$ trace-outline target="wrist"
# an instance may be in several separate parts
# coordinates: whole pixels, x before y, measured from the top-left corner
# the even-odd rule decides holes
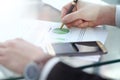
[[[98,25],[115,25],[115,21],[116,7],[114,6],[108,5],[104,5],[103,7],[102,5],[100,12],[98,13],[100,13],[98,17]]]
[[[114,6],[109,6],[110,8],[111,13],[107,13],[112,15],[108,16],[110,17],[110,25],[115,25],[115,19],[116,11],[116,7]]]
[[[44,80],[39,78],[46,78],[48,75],[47,74],[49,74],[49,72],[51,69],[50,68],[52,68],[59,61],[59,58],[53,58],[52,60],[51,57],[49,56],[49,59],[47,59],[46,63],[43,64],[43,61],[42,60],[38,62],[38,61],[34,61],[30,63],[26,66],[26,68],[25,67],[24,74],[23,74],[25,78],[25,80],[39,80],[39,79],[41,80]],[[47,74],[46,74],[46,70],[47,70]],[[45,72],[45,74],[42,73]],[[46,76],[46,77],[44,77],[44,75]],[[45,65],[43,66],[43,65]],[[45,69],[44,68],[45,67]],[[45,70],[43,71],[43,70]],[[51,59],[51,60],[50,59]],[[48,61],[49,60],[49,61]],[[42,74],[42,75],[41,74]],[[42,76],[42,77],[41,77]]]
[[[40,57],[35,59],[34,61],[37,65],[38,63],[38,66],[44,67],[45,64],[52,58],[53,58],[53,56],[46,54],[42,55],[44,56],[40,56]]]
[[[107,7],[108,11],[107,9],[108,13],[107,11],[105,16],[107,16],[108,20],[107,25],[115,25],[115,19],[116,7],[114,6],[109,6],[110,5],[107,6],[108,8]]]

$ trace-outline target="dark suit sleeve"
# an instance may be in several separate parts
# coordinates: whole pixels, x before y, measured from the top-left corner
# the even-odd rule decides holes
[[[61,60],[53,59],[49,61],[48,62],[43,69],[41,73],[40,78],[39,80],[109,80],[111,79],[106,79],[98,75],[94,74],[89,74],[77,68],[74,68],[70,66],[65,63],[60,61]]]

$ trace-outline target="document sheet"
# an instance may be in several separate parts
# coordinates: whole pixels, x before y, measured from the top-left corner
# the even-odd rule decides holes
[[[84,29],[76,28],[71,28],[67,30],[69,30],[69,32],[64,34],[60,33],[55,33],[52,31],[56,28],[60,28],[60,27],[62,23],[56,22],[43,21],[37,20],[19,20],[21,21],[11,22],[8,23],[7,21],[7,24],[5,23],[0,24],[0,42],[4,42],[4,41],[17,38],[21,38],[28,41],[29,42],[36,45],[37,46],[41,46],[45,52],[45,46],[47,42],[54,43],[62,42],[63,43],[68,42],[85,41],[100,41],[104,44],[105,41],[107,36],[107,31],[104,26],[99,26],[95,28],[88,28]],[[97,57],[97,60],[99,56],[93,58],[91,55],[92,58],[88,57],[91,59],[96,60]],[[68,27],[64,26],[65,29],[67,29],[67,28]]]

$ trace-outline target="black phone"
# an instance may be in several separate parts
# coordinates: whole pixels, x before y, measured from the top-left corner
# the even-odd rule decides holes
[[[47,50],[50,55],[59,56],[83,56],[87,55],[85,56],[90,55],[102,55],[107,53],[107,50],[103,44],[99,41],[88,41],[84,42],[75,42],[61,43],[54,43],[50,45],[47,46]]]

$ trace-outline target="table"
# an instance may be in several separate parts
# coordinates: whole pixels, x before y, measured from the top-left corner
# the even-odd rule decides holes
[[[14,17],[6,17],[6,19],[4,18],[2,19],[8,20],[12,18],[14,20],[22,18],[32,19],[43,20],[58,22],[62,21],[61,20],[60,15],[60,11],[47,4],[43,3],[40,2],[42,1],[36,0],[17,0],[19,1],[14,3],[14,1],[16,0],[11,0],[11,2],[13,1],[13,7],[17,6],[16,5],[14,4],[19,3],[19,6],[18,5],[16,9],[15,9],[9,15],[5,14],[1,14],[4,15],[11,16],[11,15]],[[106,30],[107,29],[109,33],[105,43],[105,47],[107,48],[108,52],[108,54],[102,56],[100,62],[106,61],[109,60],[119,59],[120,57],[120,42],[119,44],[120,38],[120,29],[117,28],[113,26],[106,26]],[[116,79],[120,79],[120,67],[119,69],[120,63],[116,63],[116,64],[109,65],[98,68],[96,68],[97,73],[103,76],[112,78]],[[20,75],[18,75],[13,73],[12,73],[2,68],[5,68],[3,67],[0,68],[1,69],[0,76],[1,80],[3,78],[7,78],[11,76],[15,77]],[[19,12],[16,11],[17,8],[18,8],[19,8]],[[12,13],[16,13],[15,12],[18,14],[15,15],[13,14]],[[8,9],[8,8],[9,7],[5,8]],[[7,9],[6,12],[8,12]],[[6,71],[1,71],[4,70]],[[0,20],[2,20],[1,18]],[[11,8],[12,10],[12,7]]]

